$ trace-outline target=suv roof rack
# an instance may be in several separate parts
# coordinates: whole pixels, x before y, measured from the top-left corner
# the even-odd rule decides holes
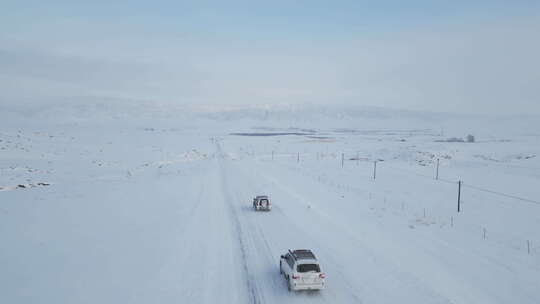
[[[289,251],[295,260],[306,259],[316,259],[315,255],[313,254],[311,250],[305,249],[300,249],[292,251],[290,249]]]

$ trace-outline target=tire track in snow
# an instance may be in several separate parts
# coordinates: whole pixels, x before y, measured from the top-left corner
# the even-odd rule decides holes
[[[257,252],[264,253],[264,257],[266,261],[265,264],[269,265],[273,265],[277,262],[273,259],[278,256],[278,254],[274,255],[273,251],[270,246],[266,236],[263,231],[260,225],[256,225],[249,221],[249,226],[248,231],[250,231],[250,236],[253,244]],[[271,280],[273,288],[285,290],[286,288],[285,281],[281,280],[281,274],[278,276],[272,276]],[[278,274],[279,272],[276,267],[275,273]]]
[[[242,265],[246,279],[245,283],[248,291],[250,303],[257,304],[266,303],[263,296],[252,272],[248,264],[248,260],[247,247],[245,241],[245,234],[241,226],[236,208],[232,203],[231,198],[228,191],[225,190],[229,188],[228,187],[224,174],[221,157],[218,161],[221,183],[221,191],[228,207],[235,229],[241,255]],[[218,151],[221,152],[219,145],[218,146]]]

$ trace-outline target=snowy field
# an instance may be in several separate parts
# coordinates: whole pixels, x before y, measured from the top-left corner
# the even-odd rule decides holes
[[[540,125],[538,117],[513,118],[464,116],[369,109],[331,113],[321,110],[239,110],[189,113],[178,110],[155,113],[140,108],[114,115],[101,108],[28,113],[2,110],[0,134],[0,303],[482,303],[540,303]],[[313,249],[328,279],[325,291],[289,293],[278,269],[279,255],[296,247]],[[253,195],[269,194],[275,207],[268,213],[253,212],[251,205]],[[461,212],[457,213],[458,181],[462,180]],[[455,141],[470,134],[476,136],[473,143]],[[436,180],[437,158],[440,170]]]

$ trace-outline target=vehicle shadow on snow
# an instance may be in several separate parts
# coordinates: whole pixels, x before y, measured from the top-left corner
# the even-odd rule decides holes
[[[245,212],[264,213],[269,213],[273,211],[259,210],[255,210],[252,205],[242,205],[240,208],[241,211],[244,212]]]

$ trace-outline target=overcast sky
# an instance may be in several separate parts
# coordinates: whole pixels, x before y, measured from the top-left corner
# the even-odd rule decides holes
[[[11,106],[20,103],[43,105],[58,100],[88,102],[87,96],[135,99],[186,104],[287,104],[306,103],[367,105],[432,111],[510,113],[540,113],[540,1],[266,1],[256,4],[252,1],[195,1],[191,2],[171,1],[93,1],[0,1],[0,103]]]

